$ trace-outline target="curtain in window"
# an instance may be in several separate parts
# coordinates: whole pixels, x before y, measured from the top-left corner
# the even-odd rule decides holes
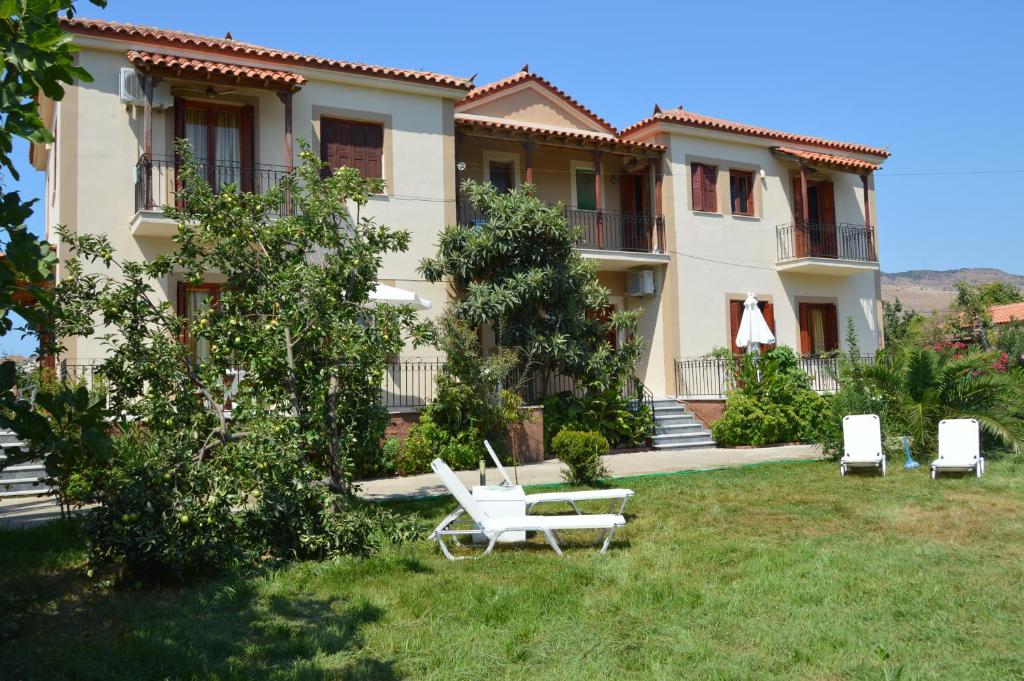
[[[208,154],[208,130],[207,113],[205,109],[185,108],[185,137],[191,146],[195,162],[200,165],[199,171],[201,175],[205,170],[205,164]]]
[[[825,336],[824,313],[821,307],[816,306],[810,309],[812,350],[815,354],[826,353]]]
[[[215,127],[216,135],[215,140],[216,166],[214,180],[215,189],[226,183],[241,183],[241,128],[240,117],[238,112],[216,111]]]

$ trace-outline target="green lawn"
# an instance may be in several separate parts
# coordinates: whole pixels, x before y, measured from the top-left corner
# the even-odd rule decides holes
[[[91,586],[82,573],[83,544],[74,527],[57,524],[28,532],[0,531],[0,678],[198,678],[465,679],[890,678],[1003,679],[1024,677],[1024,464],[992,462],[984,479],[952,478],[932,482],[925,471],[909,473],[897,467],[887,479],[858,475],[840,479],[836,464],[797,463],[629,480],[638,495],[630,505],[628,526],[605,556],[580,545],[560,559],[540,545],[528,550],[502,550],[480,561],[445,562],[434,544],[422,542],[370,560],[299,564],[245,579],[224,580],[191,590],[132,591]],[[452,502],[441,500],[409,505],[436,523]],[[31,603],[9,594],[37,594]]]

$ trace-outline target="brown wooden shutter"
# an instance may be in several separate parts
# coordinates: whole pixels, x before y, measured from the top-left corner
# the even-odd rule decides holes
[[[717,180],[718,168],[711,166],[704,166],[703,178],[704,186],[703,192],[704,196],[703,203],[705,211],[712,212],[718,212],[717,191]]]
[[[244,192],[253,192],[255,184],[254,153],[254,106],[249,105],[242,107],[240,118],[240,156],[241,168],[240,189]]]
[[[810,354],[813,347],[810,332],[810,305],[805,303],[799,303],[799,310],[800,349],[802,354]]]
[[[187,300],[188,291],[186,283],[179,281],[176,286],[176,312],[179,317],[186,319],[188,315],[188,298]],[[183,328],[179,338],[180,342],[184,343],[188,342],[187,326]]]
[[[730,329],[729,346],[734,354],[742,354],[745,350],[736,346],[735,340],[739,330],[743,312],[743,301],[739,300],[729,300]]]
[[[692,210],[697,211],[704,211],[703,173],[704,165],[693,163],[691,165],[691,182]]]
[[[363,173],[363,177],[374,178],[382,178],[383,127],[379,125],[368,125],[364,126],[367,131],[366,139],[365,158],[365,169]]]
[[[762,313],[769,328],[774,336],[776,334],[773,303],[765,302],[760,304],[761,305]]]
[[[823,319],[825,334],[824,344],[826,352],[836,351],[839,347],[837,306],[834,304],[822,305]]]
[[[800,177],[798,176],[794,176],[792,181],[793,185],[793,209],[794,223],[802,225],[804,212],[803,203],[803,195]]]
[[[834,225],[836,220],[835,213],[834,184],[830,181],[823,181],[818,184],[818,193],[820,209],[820,220],[822,224],[829,225]]]

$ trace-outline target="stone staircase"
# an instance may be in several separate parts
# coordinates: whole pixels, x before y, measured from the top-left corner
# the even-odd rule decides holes
[[[653,406],[654,410],[655,434],[652,438],[653,449],[664,450],[676,450],[703,447],[714,447],[715,443],[709,430],[687,408],[684,404],[667,397],[654,398]]]
[[[2,467],[7,459],[6,451],[19,449],[23,446],[16,435],[9,431],[0,431],[0,446],[5,453],[0,455],[0,499],[22,497],[42,496],[52,494],[52,490],[43,480],[46,476],[45,470],[41,462],[25,462],[10,466]]]

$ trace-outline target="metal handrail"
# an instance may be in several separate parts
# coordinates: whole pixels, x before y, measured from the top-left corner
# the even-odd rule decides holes
[[[877,262],[877,250],[875,245],[874,230],[869,226],[859,224],[838,222],[832,223],[812,222],[804,223],[798,222],[777,225],[777,261],[782,262],[809,257],[870,262]]]

